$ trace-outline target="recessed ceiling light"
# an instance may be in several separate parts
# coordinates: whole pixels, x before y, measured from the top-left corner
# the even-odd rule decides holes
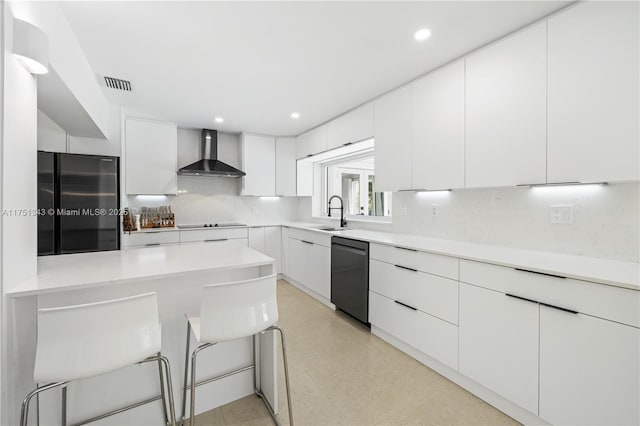
[[[220,117],[215,117],[215,122],[218,123],[222,123],[224,122],[224,118]]]
[[[293,112],[291,115],[291,118],[296,119],[298,119],[300,116],[301,115],[297,112]]]
[[[424,28],[420,29],[414,33],[414,36],[415,40],[419,41],[423,41],[430,37],[431,33],[430,29]]]

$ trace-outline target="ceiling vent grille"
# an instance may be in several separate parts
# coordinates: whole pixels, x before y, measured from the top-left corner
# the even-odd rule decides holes
[[[104,79],[105,79],[105,83],[107,87],[119,90],[127,91],[131,91],[132,90],[130,81],[105,76]]]

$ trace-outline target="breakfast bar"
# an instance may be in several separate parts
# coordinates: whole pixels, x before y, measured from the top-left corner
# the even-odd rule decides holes
[[[202,286],[207,284],[226,283],[274,274],[273,259],[247,247],[216,243],[193,244],[152,247],[127,250],[42,257],[38,258],[38,274],[8,293],[11,329],[10,378],[15,385],[17,399],[35,387],[33,376],[36,342],[36,310],[43,308],[89,303],[151,292],[157,292],[162,334],[162,353],[170,360],[174,395],[179,406],[182,393],[184,362],[184,347],[187,329],[185,315],[199,315]],[[112,409],[148,399],[157,393],[157,368],[152,364],[132,366],[109,374],[71,383],[68,389],[67,417],[70,425]],[[251,364],[254,355],[251,338],[221,343],[213,350],[203,354],[197,376],[204,378],[216,376]],[[203,412],[253,393],[253,371],[247,371],[198,387],[196,413]],[[260,336],[256,350],[260,357],[256,368],[260,387],[273,407],[277,407],[276,373],[273,336],[268,333]],[[163,422],[160,401],[155,402],[109,417],[104,424],[133,425],[159,424]],[[60,417],[60,392],[43,392],[38,402],[40,424],[56,423]]]

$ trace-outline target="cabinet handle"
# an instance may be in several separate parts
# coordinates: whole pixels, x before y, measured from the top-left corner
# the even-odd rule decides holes
[[[408,251],[417,252],[417,250],[415,249],[407,248],[398,246],[394,246],[395,248]]]
[[[567,278],[563,276],[546,273],[545,273],[534,271],[518,268],[513,268],[517,271],[525,272],[539,275],[548,276],[562,279],[566,279]]]
[[[532,303],[538,304],[541,303],[535,300],[519,296],[507,293],[505,293],[506,296],[517,299],[525,301]]]
[[[416,310],[418,309],[411,306],[396,300],[394,300],[395,303],[405,307],[414,311],[418,311]]]
[[[544,306],[558,310],[573,314],[577,314],[580,312],[566,308],[559,307],[554,305],[547,304],[547,303],[540,302],[539,301],[540,305]]]
[[[416,269],[411,268],[399,265],[394,265],[395,267],[407,270],[414,272],[418,272],[418,270]]]
[[[314,245],[314,243],[312,242],[307,241],[303,240],[299,240],[303,243],[310,244],[310,245]]]
[[[307,154],[306,157],[311,157],[315,154]]]
[[[229,240],[226,238],[222,238],[224,239],[208,239],[203,241],[206,242],[214,242],[221,241],[225,241]]]
[[[348,143],[344,143],[343,146],[348,146],[353,144],[353,142],[346,142]]]
[[[160,246],[160,243],[148,243],[146,244],[144,245],[146,246]]]

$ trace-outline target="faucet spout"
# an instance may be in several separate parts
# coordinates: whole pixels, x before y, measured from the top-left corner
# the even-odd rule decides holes
[[[345,227],[346,225],[346,221],[344,215],[344,208],[343,201],[341,197],[337,195],[334,195],[329,198],[328,203],[328,216],[331,217],[331,211],[339,208],[334,208],[331,206],[333,199],[337,198],[340,202],[340,208],[339,206],[340,214],[340,227]]]

